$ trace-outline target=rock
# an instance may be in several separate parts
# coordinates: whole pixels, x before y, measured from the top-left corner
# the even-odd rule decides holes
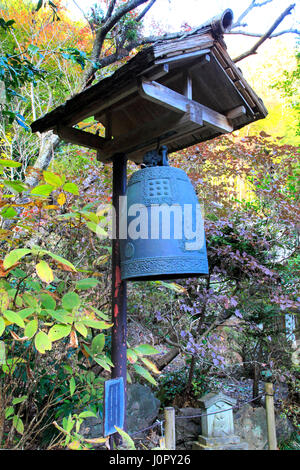
[[[180,408],[176,413],[176,448],[187,449],[191,449],[192,447],[193,441],[197,440],[198,437],[201,433],[201,417],[186,418],[186,419],[182,417],[187,416],[195,416],[200,415],[204,412],[199,408]]]
[[[154,395],[150,388],[144,385],[138,384],[133,384],[128,386],[127,403],[127,424],[129,433],[133,433],[145,428],[151,425],[155,420],[158,415],[158,413],[160,406],[160,402]]]
[[[267,449],[267,434],[266,413],[265,408],[262,407],[254,408],[249,404],[237,410],[234,414],[235,433],[240,436],[241,439],[248,442],[249,450],[260,450]],[[289,438],[293,431],[293,427],[286,417],[276,415],[276,433],[278,442]]]

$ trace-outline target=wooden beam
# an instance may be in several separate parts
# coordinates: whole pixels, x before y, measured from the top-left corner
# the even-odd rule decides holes
[[[148,148],[148,147],[152,148],[156,147],[158,140],[162,144],[174,139],[174,136],[180,136],[188,132],[192,132],[200,128],[202,124],[202,120],[195,109],[191,108],[188,112],[180,115],[176,113],[170,113],[141,126],[130,132],[126,136],[116,138],[109,142],[105,143],[99,151],[97,158],[101,161],[105,161],[111,158],[116,152],[125,153],[128,155],[141,149]]]
[[[52,131],[62,139],[66,142],[85,147],[95,149],[97,150],[102,148],[105,142],[108,142],[105,138],[77,129],[70,127],[62,126],[58,126]]]
[[[229,120],[241,117],[241,116],[246,114],[246,108],[243,106],[239,106],[235,108],[226,113],[226,115]]]
[[[232,132],[233,128],[227,117],[197,102],[187,98],[180,94],[156,82],[151,82],[143,80],[140,85],[139,90],[140,95],[146,99],[156,103],[177,113],[188,112],[191,108],[197,109],[200,114],[201,111],[202,115],[203,123],[212,127],[222,133]]]
[[[106,113],[106,118],[105,135],[105,139],[109,141],[112,137],[112,113],[110,108]]]
[[[172,65],[176,64],[185,60],[192,60],[207,54],[210,52],[210,49],[203,49],[205,50],[196,51],[189,53],[182,54],[173,56],[174,57],[167,57],[156,61],[155,63],[158,64],[167,64]]]
[[[150,67],[142,72],[143,73],[138,74],[138,77],[142,77],[148,79],[154,80],[158,80],[169,72],[169,68],[168,64],[157,65],[156,63]]]
[[[191,75],[188,70],[187,72],[184,72],[184,82],[185,80],[184,87],[184,96],[188,99],[192,100],[193,94],[192,83],[192,79]]]
[[[139,96],[135,93],[137,89],[137,85],[135,81],[135,87],[130,89],[130,94],[124,89],[124,93],[120,89],[118,95],[113,97],[108,101],[105,102],[105,106],[99,106],[98,109],[99,110],[94,116],[96,120],[101,121],[102,116],[108,112],[112,113],[125,107],[129,104],[135,101]],[[163,65],[156,65],[152,66],[144,71],[142,72],[144,73],[137,75],[145,79],[154,80],[160,79],[169,72],[169,68],[167,64]]]

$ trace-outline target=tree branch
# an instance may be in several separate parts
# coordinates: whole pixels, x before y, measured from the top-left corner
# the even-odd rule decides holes
[[[73,2],[77,8],[78,8],[85,19],[89,25],[91,29],[92,33],[94,33],[94,26],[93,24],[86,15],[83,9],[78,4],[76,0],[73,0]]]
[[[151,0],[150,2],[141,13],[135,20],[137,22],[141,21],[141,20],[146,14],[154,4],[157,1],[155,0]]]
[[[131,0],[123,6],[118,9],[105,23],[101,29],[101,33],[102,37],[105,37],[107,33],[111,30],[120,19],[129,12],[135,9],[139,6],[143,4],[148,2],[150,0]]]
[[[256,53],[257,49],[268,39],[270,38],[273,32],[279,25],[287,15],[289,15],[294,8],[296,4],[292,4],[282,13],[268,30],[250,49],[234,59],[235,64],[236,63],[251,55],[257,54]]]
[[[106,16],[104,22],[108,22],[107,21],[111,16],[115,7],[116,3],[116,0],[111,0],[111,1],[108,8]]]
[[[250,37],[255,37],[260,38],[264,36],[263,34],[259,33],[253,33],[245,31],[239,30],[235,31],[231,31],[228,33],[225,34],[234,35],[242,35]],[[275,38],[285,34],[290,34],[288,33],[300,35],[300,30],[294,29],[288,29],[276,33],[269,36],[269,39]]]
[[[232,29],[238,26],[241,26],[241,22],[250,12],[252,10],[257,7],[261,7],[267,4],[272,2],[274,0],[266,0],[261,3],[256,3],[256,0],[252,0],[250,4],[244,11],[237,20],[235,24],[232,27]]]
[[[129,12],[135,9],[139,6],[143,4],[148,2],[150,0],[131,0],[123,6],[118,9],[113,15],[109,17],[103,25],[99,27],[97,31],[92,51],[91,58],[93,62],[97,62],[100,56],[104,41],[107,35],[113,28],[121,18]],[[85,71],[82,82],[82,90],[91,84],[95,76],[95,70],[93,66]],[[112,9],[114,1],[110,2],[110,9]]]

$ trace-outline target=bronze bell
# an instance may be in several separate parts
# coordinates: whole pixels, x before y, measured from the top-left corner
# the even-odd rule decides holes
[[[167,156],[167,149],[164,145],[160,151],[152,151],[147,153],[144,158],[143,168],[133,174],[129,180],[125,199],[122,205],[120,222],[124,236],[120,239],[121,261],[121,280],[154,280],[173,279],[204,276],[208,274],[208,265],[203,220],[195,191],[187,175],[183,170],[169,166]]]

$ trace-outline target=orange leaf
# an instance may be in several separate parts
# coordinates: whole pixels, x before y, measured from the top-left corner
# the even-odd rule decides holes
[[[9,269],[5,270],[3,266],[3,261],[1,258],[0,263],[0,277],[6,277],[10,271],[14,269],[18,264],[19,264],[21,263],[17,263],[10,267]]]
[[[74,271],[71,267],[64,264],[56,261],[57,267],[65,271],[71,272],[75,272]]]
[[[70,334],[70,342],[68,346],[68,348],[72,348],[76,349],[78,346],[78,340],[76,332],[73,329]]]
[[[82,344],[80,346],[81,351],[86,358],[89,359],[90,356],[89,355]]]

